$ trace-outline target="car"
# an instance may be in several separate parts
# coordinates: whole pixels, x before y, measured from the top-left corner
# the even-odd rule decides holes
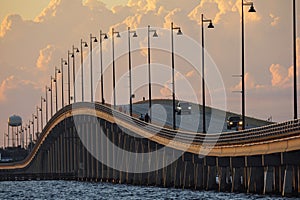
[[[238,116],[230,116],[227,121],[227,129],[230,129],[231,130],[232,128],[236,128],[237,129],[243,125],[243,123],[242,119]]]
[[[187,102],[178,102],[175,110],[179,116],[180,115],[183,113],[190,114],[191,114],[191,105]]]

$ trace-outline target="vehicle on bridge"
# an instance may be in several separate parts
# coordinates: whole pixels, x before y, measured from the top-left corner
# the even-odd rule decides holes
[[[180,115],[183,113],[190,114],[191,114],[191,107],[190,103],[186,102],[178,102],[175,110],[179,116]]]
[[[229,118],[228,116],[227,125],[227,129],[228,129],[232,130],[230,129],[235,128],[237,129],[243,125],[243,123],[242,119],[238,116],[230,116]]]

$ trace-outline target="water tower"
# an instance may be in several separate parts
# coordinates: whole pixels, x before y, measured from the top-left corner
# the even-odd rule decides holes
[[[9,144],[10,140],[12,141],[12,147],[16,147],[15,134],[17,135],[17,146],[18,144],[18,140],[19,128],[21,131],[22,125],[22,118],[20,116],[14,115],[8,118],[8,137],[7,144],[9,148],[10,142]],[[10,138],[11,135],[11,139]]]

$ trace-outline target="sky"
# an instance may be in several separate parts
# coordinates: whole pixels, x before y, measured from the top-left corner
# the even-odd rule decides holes
[[[157,29],[169,29],[171,21],[181,27],[186,37],[183,41],[189,38],[201,46],[200,17],[201,13],[212,20],[215,26],[214,30],[205,30],[205,49],[221,75],[226,95],[226,110],[241,113],[241,95],[235,91],[240,91],[241,87],[240,79],[232,76],[241,74],[241,0],[120,0],[116,1],[104,0],[0,0],[0,7],[0,114],[0,147],[3,142],[3,135],[7,130],[7,118],[14,114],[22,116],[24,123],[28,123],[40,102],[40,97],[45,95],[45,86],[50,84],[50,76],[54,74],[54,66],[60,66],[60,59],[65,58],[72,45],[80,47],[80,39],[88,41],[90,32],[98,36],[100,28],[106,33],[113,27],[121,32],[126,31],[128,27],[144,31],[148,24]],[[292,1],[282,0],[253,0],[257,13],[245,13],[245,45],[246,115],[266,120],[270,117],[275,121],[285,121],[293,118],[293,76]],[[201,103],[200,77],[194,68],[189,66],[189,62],[177,55],[176,60],[178,72],[175,80],[186,79],[195,87],[195,94]],[[146,45],[146,35],[140,32],[139,42],[133,42],[138,50],[132,54],[134,59],[133,68],[138,65],[142,66],[147,64],[145,49]],[[155,98],[168,98],[170,80],[166,79],[162,86],[153,89]],[[170,65],[168,52],[154,51],[153,60],[164,65]],[[143,96],[147,96],[147,88],[136,86],[136,100],[140,100]],[[153,45],[159,45],[169,40],[169,35],[161,31],[161,39],[153,40]],[[125,67],[118,67],[119,73],[117,79],[121,77],[120,71],[127,71],[127,57],[123,55],[116,64],[126,63]],[[177,51],[193,53],[186,46],[181,49],[180,40],[176,39]],[[117,49],[122,46],[127,47],[127,39],[116,40]],[[178,90],[177,96],[184,97],[189,95],[185,89]],[[110,44],[104,43],[104,50],[109,57]],[[110,83],[110,74],[111,69],[107,69],[107,75],[103,80]],[[299,67],[299,53],[300,39],[297,33],[298,65]],[[107,96],[110,95],[111,85],[107,84]],[[300,15],[299,11],[297,16],[297,28],[299,25]],[[214,96],[217,91],[209,91],[208,95]],[[207,72],[212,83],[215,77]],[[212,100],[208,96],[208,105],[212,104]],[[300,3],[297,3],[297,12],[300,8]],[[85,49],[84,56],[87,57],[88,53]],[[77,59],[77,68],[80,61]]]

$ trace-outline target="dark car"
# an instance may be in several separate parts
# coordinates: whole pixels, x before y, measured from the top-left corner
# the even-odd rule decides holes
[[[228,118],[227,123],[227,129],[237,128],[241,126],[242,126],[243,123],[241,118],[238,116],[232,116]]]
[[[180,115],[183,113],[190,114],[191,114],[191,105],[187,102],[178,102],[177,107],[176,105],[176,110],[175,110],[179,116]]]

